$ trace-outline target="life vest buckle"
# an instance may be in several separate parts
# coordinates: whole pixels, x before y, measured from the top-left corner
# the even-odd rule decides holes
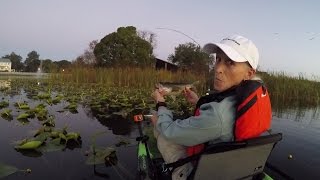
[[[170,170],[169,169],[164,162],[163,164],[162,162],[162,173],[166,173]]]

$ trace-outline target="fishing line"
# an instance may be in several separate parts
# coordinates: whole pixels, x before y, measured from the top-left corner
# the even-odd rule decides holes
[[[112,166],[117,175],[122,179],[125,180],[125,179],[120,173],[117,169],[118,168],[116,168]]]
[[[132,177],[134,177],[134,175],[125,168],[120,162],[117,162],[117,164],[112,163],[109,159],[108,162],[113,168],[117,173],[118,174],[120,174],[120,171],[127,176]],[[116,167],[120,168],[119,169],[119,171],[118,171]]]
[[[201,46],[195,39],[181,31],[175,29],[160,27],[154,29],[167,30],[172,31],[180,34],[185,36],[186,37],[190,39],[201,48]],[[213,60],[212,63],[209,63],[209,72],[212,70],[213,66]],[[211,54],[209,54],[209,56],[210,58],[215,59],[215,55]]]
[[[181,31],[169,28],[157,27],[159,28],[154,28],[156,29],[167,30],[176,32],[185,36],[189,38],[190,39],[200,47],[202,46],[198,43],[198,42],[188,35],[184,33]]]
[[[202,46],[195,40],[195,39],[183,32],[175,29],[162,27],[158,27],[154,29],[163,30],[167,30],[175,32],[180,34],[190,39],[196,44],[200,47]],[[156,81],[159,81],[160,77],[159,79],[159,75],[157,72],[156,77]]]

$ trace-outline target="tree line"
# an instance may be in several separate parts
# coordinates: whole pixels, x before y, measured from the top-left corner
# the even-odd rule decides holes
[[[65,69],[71,66],[71,62],[66,60],[57,61],[53,61],[49,59],[44,59],[40,60],[40,56],[36,51],[32,51],[27,54],[26,60],[22,61],[24,59],[19,55],[14,52],[10,54],[2,56],[2,58],[6,58],[11,60],[11,69],[13,69],[17,72],[36,72],[41,69],[41,72],[50,73],[62,71],[62,69]]]
[[[17,71],[36,72],[41,65],[43,72],[57,72],[63,68],[69,67],[73,65],[75,66],[90,67],[107,67],[105,68],[114,67],[155,67],[155,56],[153,51],[156,46],[156,33],[145,31],[137,31],[136,27],[132,26],[128,26],[126,27],[120,27],[114,32],[108,34],[99,41],[95,40],[91,41],[88,48],[84,50],[84,52],[71,62],[66,60],[58,61],[53,61],[49,59],[41,60],[39,58],[39,54],[35,51],[30,52],[24,62],[22,62],[22,57],[13,52],[9,55],[2,56],[5,58],[9,58],[12,63],[12,68]],[[178,45],[174,50],[174,53],[170,54],[167,60],[177,65],[180,68],[186,70],[190,70],[198,72],[208,72],[211,60],[208,55],[202,51],[200,46],[190,42]]]

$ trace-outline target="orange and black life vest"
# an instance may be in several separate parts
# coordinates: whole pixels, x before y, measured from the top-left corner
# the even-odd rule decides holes
[[[272,115],[270,99],[267,90],[264,85],[260,81],[252,80],[243,81],[239,86],[230,89],[221,93],[211,94],[201,97],[197,103],[195,112],[193,116],[199,116],[200,114],[199,107],[203,104],[211,102],[221,102],[225,98],[229,96],[235,95],[237,99],[236,108],[236,118],[234,128],[234,140],[239,141],[259,136],[270,128]],[[192,146],[187,148],[187,154],[190,156],[201,152],[205,146],[203,143],[198,145]]]
[[[234,133],[235,141],[239,141],[251,138],[260,136],[264,132],[270,129],[271,123],[272,113],[271,104],[268,92],[265,86],[261,82],[252,80],[250,81],[245,81],[242,85],[237,88],[237,102],[238,102],[236,114],[236,119],[234,129]]]

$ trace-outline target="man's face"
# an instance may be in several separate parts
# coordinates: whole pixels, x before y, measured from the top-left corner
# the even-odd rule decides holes
[[[246,80],[251,79],[255,72],[256,71],[252,69],[247,62],[236,62],[231,60],[223,51],[219,50],[216,55],[216,59],[214,68],[215,70],[214,89],[219,92],[222,92],[232,87],[233,86],[238,85],[244,80]]]

